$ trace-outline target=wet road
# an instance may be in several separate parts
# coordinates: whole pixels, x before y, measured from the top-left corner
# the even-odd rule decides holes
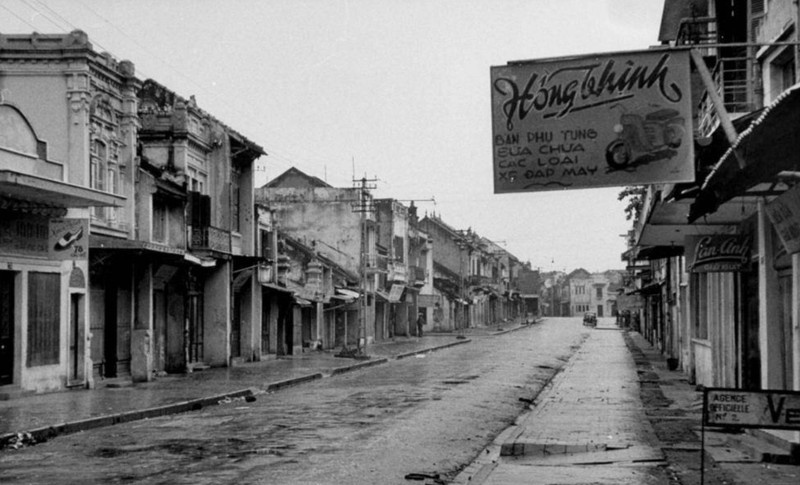
[[[294,387],[275,393],[258,395],[255,403],[239,400],[195,412],[113,426],[61,437],[37,446],[0,454],[0,481],[5,484],[96,483],[207,484],[382,484],[435,483],[406,480],[407,474],[439,475],[445,482],[473,460],[495,436],[510,425],[549,378],[562,366],[586,332],[577,319],[552,319],[536,326],[501,335],[474,338],[472,343]]]

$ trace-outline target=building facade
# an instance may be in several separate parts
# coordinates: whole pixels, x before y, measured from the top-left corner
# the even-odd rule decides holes
[[[109,229],[129,237],[131,230],[136,126],[135,79],[133,64],[95,53],[85,33],[78,31],[63,35],[0,35],[0,70],[4,73],[0,86],[0,113],[3,128],[0,138],[0,289],[0,386],[39,392],[94,385],[96,363],[95,350],[106,343],[93,330],[101,325],[93,311],[89,241],[92,235]],[[123,353],[120,360],[129,360],[129,353]],[[101,155],[104,166],[97,165]]]
[[[75,31],[69,34],[0,36],[4,129],[1,134],[3,187],[0,196],[3,274],[0,334],[3,385],[39,392],[75,387],[93,387],[105,379],[150,380],[163,373],[184,372],[195,366],[228,366],[233,359],[259,359],[260,290],[252,269],[257,261],[254,240],[256,223],[253,192],[253,162],[264,150],[197,107],[193,99],[184,99],[153,81],[136,79],[133,63],[95,52],[85,32]]]
[[[662,44],[693,48],[696,153],[695,157],[696,179],[693,183],[648,186],[643,193],[631,247],[625,256],[635,270],[633,287],[628,290],[643,297],[645,303],[636,311],[643,333],[698,385],[747,389],[800,390],[800,257],[795,242],[800,219],[794,186],[798,175],[796,134],[800,121],[800,93],[797,88],[796,55],[798,5],[791,1],[774,0],[767,2],[666,2],[660,35]],[[798,434],[770,430],[773,435],[800,446]]]

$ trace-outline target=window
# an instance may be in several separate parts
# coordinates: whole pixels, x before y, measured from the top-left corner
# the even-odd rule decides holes
[[[119,175],[118,168],[113,164],[109,164],[107,171],[108,177],[107,192],[115,194],[119,193]],[[117,211],[115,207],[108,207],[106,210],[106,217],[108,221],[116,221],[117,217]]]
[[[596,298],[598,299],[602,299],[603,297],[603,288],[598,286],[596,289]]]
[[[106,141],[99,138],[94,138],[91,144],[90,155],[90,187],[94,189],[103,191],[114,194],[120,194],[120,171],[116,160],[117,154],[117,150],[115,145],[109,146]],[[104,221],[116,221],[117,217],[117,212],[116,208],[93,207],[92,210],[92,215],[97,219]]]
[[[28,277],[28,342],[27,363],[29,367],[55,364],[59,362],[60,298],[60,275],[56,273],[47,273],[29,272]]]
[[[232,192],[231,199],[231,229],[235,232],[240,232],[240,174],[237,170],[233,170],[231,177],[231,186]]]
[[[404,238],[401,236],[394,236],[394,255],[395,261],[404,262]]]
[[[260,230],[261,236],[261,257],[269,259],[274,259],[272,253],[272,231],[263,230]]]
[[[769,67],[770,96],[772,100],[776,99],[781,93],[790,87],[795,84],[795,66],[793,49],[786,48],[781,52],[770,62]]]
[[[208,175],[196,168],[189,166],[186,171],[189,179],[188,183],[190,191],[197,192],[201,194],[206,194],[207,176]]]
[[[152,240],[156,242],[160,242],[164,243],[167,242],[167,207],[163,200],[153,198],[153,205],[152,228]]]

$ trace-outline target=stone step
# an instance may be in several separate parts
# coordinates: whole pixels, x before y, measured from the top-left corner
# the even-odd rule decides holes
[[[741,435],[743,445],[747,450],[751,452],[763,462],[786,464],[800,464],[800,444],[790,441],[791,432],[781,431],[776,432],[758,429],[752,429]]]
[[[6,401],[28,396],[35,394],[35,391],[25,390],[21,389],[18,385],[10,385],[6,386],[0,386],[0,401]]]

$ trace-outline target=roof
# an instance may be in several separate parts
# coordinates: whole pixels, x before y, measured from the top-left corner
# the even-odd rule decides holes
[[[665,0],[662,15],[658,40],[664,43],[676,40],[682,18],[702,17],[707,15],[708,9],[706,0]]]
[[[292,167],[287,170],[262,186],[262,188],[334,188],[330,185],[317,177],[309,175],[294,167]]]
[[[172,109],[176,102],[182,102],[200,115],[214,121],[223,127],[231,139],[242,145],[245,149],[253,151],[258,155],[266,155],[264,149],[212,115],[198,107],[192,95],[189,100],[178,95],[173,91],[160,83],[152,79],[145,79],[138,94],[139,98],[148,99],[157,105],[159,109]]]

